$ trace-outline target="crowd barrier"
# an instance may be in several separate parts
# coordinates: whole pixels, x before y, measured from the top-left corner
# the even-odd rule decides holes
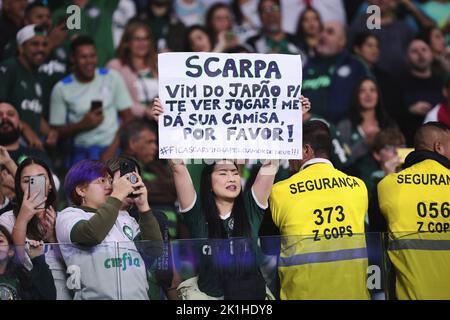
[[[334,228],[319,235],[281,237],[283,236],[260,237],[256,239],[179,239],[166,242],[144,241],[106,243],[93,247],[87,247],[71,244],[45,244],[45,258],[54,278],[58,300],[79,299],[110,299],[114,300],[143,299],[157,300],[187,298],[200,299],[210,297],[198,295],[188,296],[185,290],[197,285],[198,270],[208,275],[207,279],[235,279],[244,286],[247,281],[256,281],[251,277],[256,269],[261,276],[259,285],[266,285],[265,299],[359,299],[386,300],[394,299],[394,275],[392,261],[401,258],[405,250],[433,251],[433,255],[424,258],[429,268],[442,263],[442,259],[448,259],[450,250],[450,238],[445,234],[426,234],[410,233],[399,235],[380,233],[353,234],[347,231]],[[31,269],[30,259],[22,253],[24,248],[10,248],[16,251],[16,260],[10,259],[9,263],[16,262],[22,254],[26,268]],[[0,284],[0,296],[4,301],[13,297],[7,286]],[[425,270],[425,274],[439,272],[435,270]],[[235,299],[233,295],[228,294],[227,299]],[[440,272],[450,273],[450,269]]]

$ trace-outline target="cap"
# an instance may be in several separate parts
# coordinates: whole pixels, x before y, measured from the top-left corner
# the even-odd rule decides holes
[[[19,30],[16,37],[17,44],[20,45],[32,38],[38,35],[42,35],[46,37],[47,33],[42,26],[36,25],[32,24],[34,25],[28,25]]]

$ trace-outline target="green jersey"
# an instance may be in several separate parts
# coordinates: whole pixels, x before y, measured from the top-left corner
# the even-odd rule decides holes
[[[96,44],[98,60],[98,66],[102,67],[106,65],[106,63],[114,57],[114,46],[112,28],[114,11],[116,10],[119,0],[97,0],[93,1],[89,1],[81,10],[81,15],[80,19],[81,23],[80,29],[68,30],[68,35],[67,39],[72,39],[75,34],[91,36]],[[72,4],[73,1],[65,1],[63,5],[52,14],[52,21],[58,22],[65,18],[67,7]],[[67,40],[65,46],[69,47],[69,40]]]
[[[223,295],[223,291],[220,278],[217,273],[213,271],[212,251],[210,245],[205,241],[197,241],[196,244],[200,245],[200,258],[198,271],[199,275],[198,284],[200,290],[210,296],[219,297]],[[202,208],[200,200],[198,196],[191,209],[182,211],[185,222],[191,233],[193,239],[208,239],[208,226],[205,214]],[[245,211],[251,227],[251,234],[254,239],[258,237],[258,233],[266,207],[258,203],[252,189],[243,193]],[[222,219],[222,224],[227,235],[231,237],[234,225],[234,219],[231,214],[227,217]]]
[[[46,93],[51,89],[47,87],[53,83],[47,79],[47,74],[42,72],[31,72],[23,67],[17,58],[13,58],[3,62],[0,66],[0,101],[7,102],[14,106],[18,111],[21,120],[29,125],[36,133],[40,133],[40,121],[44,106]]]

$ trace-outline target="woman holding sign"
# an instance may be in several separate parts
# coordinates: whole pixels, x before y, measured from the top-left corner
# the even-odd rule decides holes
[[[245,299],[264,300],[266,296],[266,286],[258,265],[256,240],[265,209],[268,207],[268,200],[277,170],[277,165],[267,161],[261,168],[251,188],[246,192],[242,192],[241,181],[237,164],[229,160],[218,161],[210,165],[206,165],[202,172],[201,178],[200,195],[196,193],[191,177],[184,162],[170,161],[180,206],[180,211],[184,214],[185,222],[190,230],[192,238],[209,239],[199,243],[201,254],[198,270],[198,277],[189,279],[180,284],[178,291],[181,298],[186,300],[203,299]],[[165,111],[159,99],[155,99],[153,111],[155,121]],[[302,98],[303,113],[310,109],[310,104],[308,99]]]

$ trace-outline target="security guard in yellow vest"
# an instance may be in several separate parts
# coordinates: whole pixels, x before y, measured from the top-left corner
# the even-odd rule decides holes
[[[435,122],[430,122],[419,128],[415,136],[415,151],[409,154],[405,161],[404,170],[387,176],[378,184],[378,197],[380,209],[387,222],[389,237],[388,255],[396,271],[396,294],[398,299],[450,299],[450,129],[443,124]]]
[[[281,287],[280,299],[368,299],[369,295],[366,284],[368,262],[364,231],[364,220],[368,205],[368,196],[366,186],[362,180],[345,174],[334,168],[329,160],[331,149],[330,131],[322,121],[311,121],[303,124],[303,159],[297,164],[301,166],[300,171],[289,178],[274,185],[270,198],[272,217],[282,236],[278,269]]]

